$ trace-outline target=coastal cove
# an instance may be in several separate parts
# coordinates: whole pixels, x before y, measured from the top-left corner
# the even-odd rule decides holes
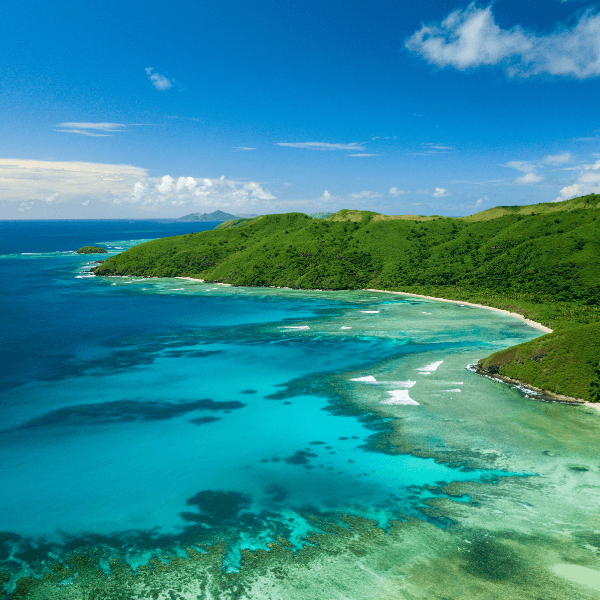
[[[600,287],[597,283],[600,261],[597,222],[600,196],[593,194],[564,202],[512,207],[498,207],[463,218],[388,216],[366,211],[342,210],[323,219],[313,219],[301,213],[270,215],[223,223],[213,231],[159,240],[136,247],[110,259],[93,271],[99,275],[134,275],[148,277],[184,277],[240,286],[263,286],[315,290],[384,289],[498,308],[554,330],[541,340],[508,348],[485,358],[480,369],[491,375],[496,373],[554,394],[600,403]]]
[[[480,357],[514,344],[537,339],[541,332],[508,315],[471,306],[371,291],[318,291],[232,286],[175,278],[93,277],[94,258],[64,251],[3,256],[3,283],[19,313],[2,325],[11,352],[4,366],[0,458],[8,468],[1,474],[0,572],[7,572],[6,598],[183,598],[312,599],[317,597],[366,598],[535,598],[595,598],[598,589],[582,581],[580,574],[600,572],[594,498],[600,485],[597,414],[587,409],[532,401],[525,392],[478,376],[465,368]],[[93,236],[90,240],[114,253],[138,241]]]

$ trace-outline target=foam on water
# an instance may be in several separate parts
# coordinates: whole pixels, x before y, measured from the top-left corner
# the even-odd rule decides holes
[[[419,405],[419,403],[413,400],[409,395],[408,390],[395,390],[387,392],[392,396],[392,398],[382,401],[381,404],[388,405]]]
[[[438,368],[444,361],[443,360],[439,360],[425,366],[414,369],[423,373],[430,373],[435,372]]]

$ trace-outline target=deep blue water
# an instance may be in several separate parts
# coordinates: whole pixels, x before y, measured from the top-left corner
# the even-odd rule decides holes
[[[374,453],[372,443],[387,421],[355,400],[363,397],[376,406],[407,385],[418,404],[396,407],[399,419],[424,409],[423,400],[440,393],[450,397],[463,382],[467,353],[533,338],[531,330],[501,315],[460,308],[365,292],[313,293],[228,287],[173,279],[95,278],[88,273],[94,258],[73,253],[80,245],[105,245],[112,254],[146,239],[209,229],[213,224],[142,221],[0,222],[1,355],[0,450],[0,531],[16,533],[21,545],[40,538],[58,544],[78,536],[101,535],[106,543],[136,546],[120,537],[126,531],[145,535],[146,545],[176,544],[182,535],[208,541],[227,530],[234,563],[237,547],[260,547],[279,533],[298,544],[312,526],[308,514],[350,512],[384,522],[403,513],[426,518],[421,502],[433,494],[425,487],[436,482],[493,477],[496,473],[452,469],[429,459]],[[380,387],[350,381],[382,368],[394,373],[388,385]],[[16,561],[18,543],[13,548],[11,570],[26,560]]]
[[[169,220],[96,220],[92,221],[80,220],[53,220],[7,221],[0,220],[0,255],[26,252],[31,253],[75,250],[85,245],[94,245],[109,241],[126,240],[152,239],[208,230],[216,226],[217,222],[185,222]]]

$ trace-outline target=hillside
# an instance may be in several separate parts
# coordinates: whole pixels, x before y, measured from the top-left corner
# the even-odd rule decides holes
[[[218,210],[211,213],[194,213],[183,216],[178,219],[181,221],[226,221],[232,219],[236,219],[237,217],[228,213]]]
[[[562,394],[595,402],[600,401],[600,371],[598,363],[600,359],[600,322],[564,329],[496,353],[481,361],[479,365],[482,371],[530,383],[553,394]]]
[[[371,288],[403,291],[477,302],[514,311],[552,327],[556,332],[600,321],[600,243],[599,239],[600,195],[565,202],[519,207],[498,208],[495,216],[458,218],[430,217],[393,218],[366,211],[340,211],[325,219],[316,220],[300,213],[262,216],[234,223],[228,228],[156,240],[133,248],[108,260],[96,270],[97,275],[187,276],[245,286],[275,286],[312,289],[358,289]],[[579,348],[577,360],[598,362],[600,356],[593,353],[583,357]],[[580,394],[580,384],[561,392],[570,395]],[[541,380],[535,369],[529,369],[530,383]],[[513,368],[508,360],[500,369],[501,374]]]

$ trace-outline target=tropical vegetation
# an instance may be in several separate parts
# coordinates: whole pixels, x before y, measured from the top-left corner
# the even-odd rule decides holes
[[[557,393],[593,400],[600,355],[598,345],[579,342],[583,340],[600,339],[600,195],[591,195],[563,202],[513,207],[499,207],[463,218],[382,215],[367,211],[342,210],[324,219],[313,219],[299,212],[237,220],[215,230],[155,240],[130,249],[109,259],[96,270],[96,275],[140,275],[148,277],[184,276],[244,286],[273,286],[310,289],[376,289],[401,291],[474,302],[518,312],[552,328],[555,332],[519,347],[519,354],[490,356],[484,366],[497,365],[500,372]],[[547,344],[541,352],[535,344]]]

